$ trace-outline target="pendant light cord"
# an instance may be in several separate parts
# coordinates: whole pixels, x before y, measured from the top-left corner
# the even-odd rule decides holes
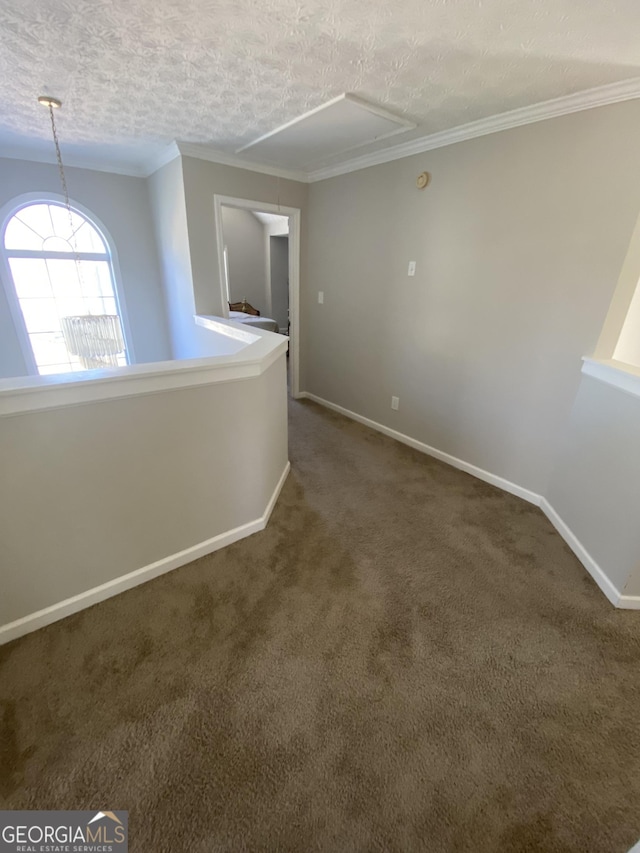
[[[66,179],[62,158],[57,130],[55,122],[53,105],[49,102],[48,106],[52,132],[56,153],[56,155],[65,206],[68,214],[70,231],[70,244],[74,252],[76,268],[79,282],[82,290],[84,283],[83,273],[79,253],[77,246],[77,237],[75,232],[72,213]]]
[[[70,226],[72,235],[74,234],[72,213],[63,164],[58,136],[54,116],[53,105],[50,103],[48,107],[49,111],[53,138],[56,152],[57,161],[63,193],[65,205],[68,213]],[[77,262],[79,262],[77,248],[74,246]]]

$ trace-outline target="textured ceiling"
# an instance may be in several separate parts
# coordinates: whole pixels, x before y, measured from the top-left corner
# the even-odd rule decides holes
[[[47,112],[35,102],[38,94],[49,93],[63,100],[65,106],[57,115],[61,139],[67,150],[92,152],[117,162],[139,162],[174,139],[207,145],[231,153],[259,136],[346,91],[389,108],[419,124],[402,139],[426,135],[506,111],[597,86],[639,76],[640,1],[631,0],[258,0],[1,0],[0,9],[0,144],[36,148],[50,143]]]

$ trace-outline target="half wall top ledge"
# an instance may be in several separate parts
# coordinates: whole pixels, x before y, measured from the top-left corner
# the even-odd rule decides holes
[[[0,645],[183,565],[265,528],[289,469],[285,361],[286,338],[261,330],[248,330],[231,321],[199,317],[192,330],[198,334],[196,358],[92,371],[83,374],[34,377],[0,383],[0,538],[4,571],[0,610]]]
[[[259,329],[248,330],[239,323],[212,316],[195,316],[195,323],[207,330],[213,353],[218,349],[220,353],[198,358],[133,365],[115,368],[91,370],[81,373],[23,377],[0,380],[0,417],[22,414],[28,412],[161,392],[170,390],[249,379],[261,375],[286,351],[288,337]]]

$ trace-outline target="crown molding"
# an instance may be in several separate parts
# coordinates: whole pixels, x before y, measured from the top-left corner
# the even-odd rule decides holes
[[[640,76],[627,80],[594,88],[503,113],[356,157],[331,166],[326,166],[310,172],[286,169],[246,160],[236,155],[224,153],[203,144],[174,141],[149,158],[144,165],[116,163],[87,154],[64,153],[64,166],[138,177],[147,177],[180,155],[303,183],[312,183],[422,153],[449,145],[517,127],[598,107],[640,98]],[[0,146],[0,158],[55,164],[53,153],[14,146]]]
[[[64,152],[63,157],[64,167],[79,168],[133,177],[148,177],[163,166],[181,155],[175,140],[156,153],[142,165],[137,165],[132,163],[120,164],[98,158],[90,154],[79,154]],[[45,151],[25,149],[17,146],[0,146],[0,158],[11,159],[57,165],[55,154]]]
[[[181,155],[176,141],[172,141],[171,143],[163,148],[146,162],[143,177],[149,177],[161,168]]]
[[[302,171],[285,169],[277,167],[245,160],[240,157],[213,149],[205,145],[183,142],[177,142],[177,147],[181,155],[255,172],[304,183],[308,182],[308,174]]]
[[[312,183],[388,162],[516,127],[618,102],[640,98],[640,77],[583,91],[503,113],[390,147],[307,173],[305,181]]]
[[[135,177],[146,177],[148,173],[144,167],[129,163],[125,164],[112,162],[97,158],[89,154],[81,155],[63,152],[63,160],[65,168],[77,168]],[[34,162],[52,165],[58,165],[55,155],[43,151],[31,150],[15,146],[0,146],[0,158],[19,160],[29,162]]]

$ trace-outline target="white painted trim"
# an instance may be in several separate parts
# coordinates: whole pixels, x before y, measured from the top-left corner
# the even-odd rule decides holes
[[[144,583],[242,539],[265,528],[290,470],[290,462],[288,462],[270,498],[264,513],[257,519],[223,533],[134,571],[0,627],[0,645],[10,642],[18,638]]]
[[[582,373],[614,387],[626,393],[636,397],[640,397],[640,367],[628,364],[611,359],[599,359],[583,357]]]
[[[594,88],[492,116],[434,134],[428,135],[310,172],[285,169],[245,160],[239,156],[220,151],[203,144],[175,141],[148,159],[144,165],[137,163],[112,163],[92,156],[69,153],[65,154],[65,166],[125,175],[133,177],[147,177],[179,155],[185,156],[305,183],[311,183],[443,147],[448,145],[516,127],[593,108],[640,98],[640,78],[634,78]],[[52,152],[35,151],[20,147],[0,146],[0,157],[34,162],[55,163]]]
[[[146,163],[143,172],[143,177],[149,177],[161,168],[180,156],[180,151],[176,141],[173,141],[160,151]]]
[[[541,509],[559,534],[571,549],[605,595],[614,606],[621,609],[640,609],[640,596],[629,596],[620,593],[597,563],[567,525],[544,497],[514,483],[437,449],[381,424],[321,398],[311,392],[301,392],[297,399],[309,399],[409,446],[525,500]]]
[[[239,154],[246,150],[271,137],[332,106],[348,98],[347,93],[343,93],[325,102],[286,122],[272,130],[265,133],[235,150],[235,154]]]
[[[182,142],[177,142],[177,146],[181,155],[184,156],[242,169],[252,172],[269,175],[303,183],[308,182],[308,174],[302,171],[282,168],[245,160],[239,156],[218,151],[205,145]]]
[[[348,100],[364,109],[372,114],[396,123],[406,130],[417,128],[417,123],[410,119],[399,115],[395,112],[384,107],[378,104],[373,103],[352,93],[345,93],[340,99]],[[393,131],[391,135],[402,131],[398,129]],[[383,135],[380,139],[387,138]]]
[[[544,120],[640,97],[640,77],[631,79],[575,93],[513,110],[403,143],[307,173],[306,180],[311,183],[432,150],[493,133]]]
[[[223,309],[228,315],[228,307],[226,297],[224,257],[224,241],[222,211],[223,205],[246,210],[277,214],[289,217],[289,303],[290,337],[285,339],[289,341],[291,381],[291,394],[296,399],[299,394],[300,356],[300,264],[301,242],[301,209],[293,207],[221,195],[214,193],[214,214],[218,261],[218,272],[220,287],[220,296]]]
[[[616,606],[621,609],[640,610],[640,596],[630,596],[623,593],[619,597],[618,602]],[[639,848],[639,853],[640,853],[640,846]]]
[[[23,377],[0,380],[0,417],[94,402],[167,391],[175,389],[254,378],[265,372],[287,349],[287,338],[254,328],[250,333],[239,324],[220,318],[203,318],[196,318],[201,325],[208,325],[211,330],[230,337],[248,341],[243,350],[233,355],[153,363],[56,375]]]
[[[266,223],[261,223],[263,231],[263,247],[265,262],[265,296],[267,316],[273,318],[272,277],[271,274],[271,240]],[[226,284],[229,284],[228,277]],[[280,330],[279,322],[278,326]]]
[[[604,594],[614,606],[619,607],[620,593],[613,584],[595,560],[546,499],[542,498],[540,508],[582,564],[587,570]]]
[[[82,154],[71,152],[65,147],[63,158],[65,168],[75,168],[121,175],[132,177],[144,178],[151,174],[146,164],[127,162],[108,161],[90,153]],[[35,150],[19,146],[0,146],[0,158],[19,160],[23,161],[57,165],[55,151]]]
[[[237,149],[235,153],[239,154],[319,113],[343,101],[348,101],[370,113],[386,120],[394,122],[397,126],[388,132],[377,137],[375,141],[385,139],[416,127],[416,123],[408,119],[401,117],[382,107],[372,104],[357,96],[348,93],[344,93],[316,107],[264,134],[252,141]],[[353,149],[363,147],[371,142],[364,142],[349,146],[338,153],[343,154]]]
[[[259,529],[264,529],[268,522],[291,469],[290,461],[287,461],[286,465],[263,514],[260,520],[262,527]]]
[[[514,483],[433,447],[393,429],[321,398],[309,392],[304,392],[298,397],[309,399],[321,405],[386,435],[400,442],[474,476],[503,490],[519,497],[539,507],[542,498],[540,495]]]
[[[299,210],[297,214],[290,219],[288,240],[289,256],[289,321],[290,325],[288,341],[289,345],[291,384],[291,392],[295,395],[299,394],[300,384],[300,339],[301,333],[300,310],[300,266],[301,244],[301,214]]]
[[[9,258],[19,256],[13,251],[4,249],[4,234],[11,219],[23,208],[36,203],[53,203],[66,206],[66,198],[57,192],[28,192],[15,197],[4,204],[0,210],[0,269],[6,276],[5,291],[12,316],[14,326],[22,351],[22,355],[30,375],[38,376],[38,369],[33,353],[30,339],[23,316],[9,264]],[[107,228],[94,212],[80,202],[70,198],[70,208],[87,220],[99,233],[108,251],[106,255],[94,256],[99,259],[107,261],[110,268],[115,301],[123,332],[129,364],[136,364],[136,356],[116,244]],[[94,253],[80,252],[69,257],[82,259],[91,258]],[[35,257],[50,257],[50,253],[37,253],[33,252],[23,255]],[[64,258],[67,253],[56,253],[56,257]]]
[[[373,166],[447,146],[459,142],[544,120],[640,97],[640,78],[636,77],[619,82],[597,87],[485,118],[437,133],[424,136],[309,172],[281,169],[247,161],[238,156],[218,152],[203,145],[195,145],[188,143],[178,143],[178,147],[183,155],[289,179],[305,183],[312,183]]]
[[[64,162],[65,168],[75,168],[141,178],[146,178],[180,155],[176,141],[172,141],[153,154],[143,163],[120,163],[106,160],[90,154],[80,154],[64,150]],[[53,165],[57,165],[55,153],[51,150],[32,150],[18,146],[0,146],[0,158],[12,159]]]
[[[37,250],[4,249],[6,256],[10,258],[25,259],[41,259],[45,260],[55,258],[55,260],[70,260],[74,261],[78,259],[81,261],[103,261],[110,263],[111,258],[109,253],[73,252],[57,252],[53,253],[48,251]],[[50,199],[45,201],[50,204]]]

